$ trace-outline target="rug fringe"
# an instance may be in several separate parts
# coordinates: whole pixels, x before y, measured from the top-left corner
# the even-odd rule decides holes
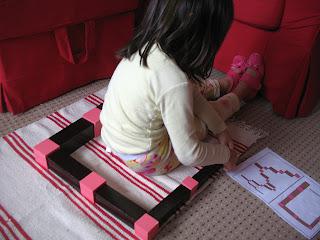
[[[269,133],[264,130],[254,126],[248,124],[244,121],[238,120],[234,118],[233,118],[228,121],[230,124],[234,124],[238,127],[242,129],[250,134],[252,134],[256,139],[256,141],[260,139],[262,139],[270,135],[269,134]]]

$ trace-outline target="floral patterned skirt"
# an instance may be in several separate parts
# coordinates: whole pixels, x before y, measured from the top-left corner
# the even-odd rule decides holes
[[[180,165],[180,163],[177,158],[173,150],[172,145],[170,141],[169,136],[165,136],[160,143],[156,148],[148,152],[141,154],[134,155],[130,155],[114,153],[120,157],[129,168],[136,172],[140,174],[147,175],[160,175],[165,174],[171,171]]]

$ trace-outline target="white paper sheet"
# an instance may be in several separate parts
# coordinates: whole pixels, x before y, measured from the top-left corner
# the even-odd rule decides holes
[[[230,172],[227,174],[241,185],[263,201],[279,215],[283,219],[308,239],[312,239],[320,230],[320,184],[315,181],[300,170],[282,158],[271,150],[266,148],[239,165],[236,171]]]

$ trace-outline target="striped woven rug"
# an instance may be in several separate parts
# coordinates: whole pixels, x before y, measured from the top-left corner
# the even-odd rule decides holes
[[[92,204],[62,179],[52,172],[44,170],[35,160],[32,153],[33,146],[55,134],[73,122],[81,118],[83,114],[102,103],[106,88],[91,95],[40,120],[6,135],[0,139],[0,238],[9,239],[137,239],[132,230],[110,213],[98,205]],[[187,167],[181,166],[173,172],[164,176],[148,177],[139,175],[127,168],[120,159],[106,152],[103,143],[100,138],[96,138],[85,145],[72,154],[74,158],[107,179],[109,185],[148,211],[155,206],[180,184],[186,176],[192,176],[199,171],[198,168]],[[242,123],[232,122],[229,127],[236,144],[236,149],[239,153],[243,153],[264,134]]]

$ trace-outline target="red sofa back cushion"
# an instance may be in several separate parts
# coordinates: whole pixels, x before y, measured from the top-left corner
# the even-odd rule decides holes
[[[89,0],[57,0],[53,1],[41,0],[2,0],[0,3],[0,40],[34,34],[49,31],[61,26],[79,23],[90,19],[114,15],[136,9],[138,5],[138,0]]]
[[[292,29],[303,28],[301,27],[319,26],[320,24],[320,0],[307,0],[305,4],[302,4],[302,0],[291,0],[287,2],[284,16],[283,17],[281,27],[283,28]]]
[[[279,28],[283,14],[284,10],[285,2],[284,0],[234,0],[235,18],[237,20],[252,26],[267,30],[273,30]]]

